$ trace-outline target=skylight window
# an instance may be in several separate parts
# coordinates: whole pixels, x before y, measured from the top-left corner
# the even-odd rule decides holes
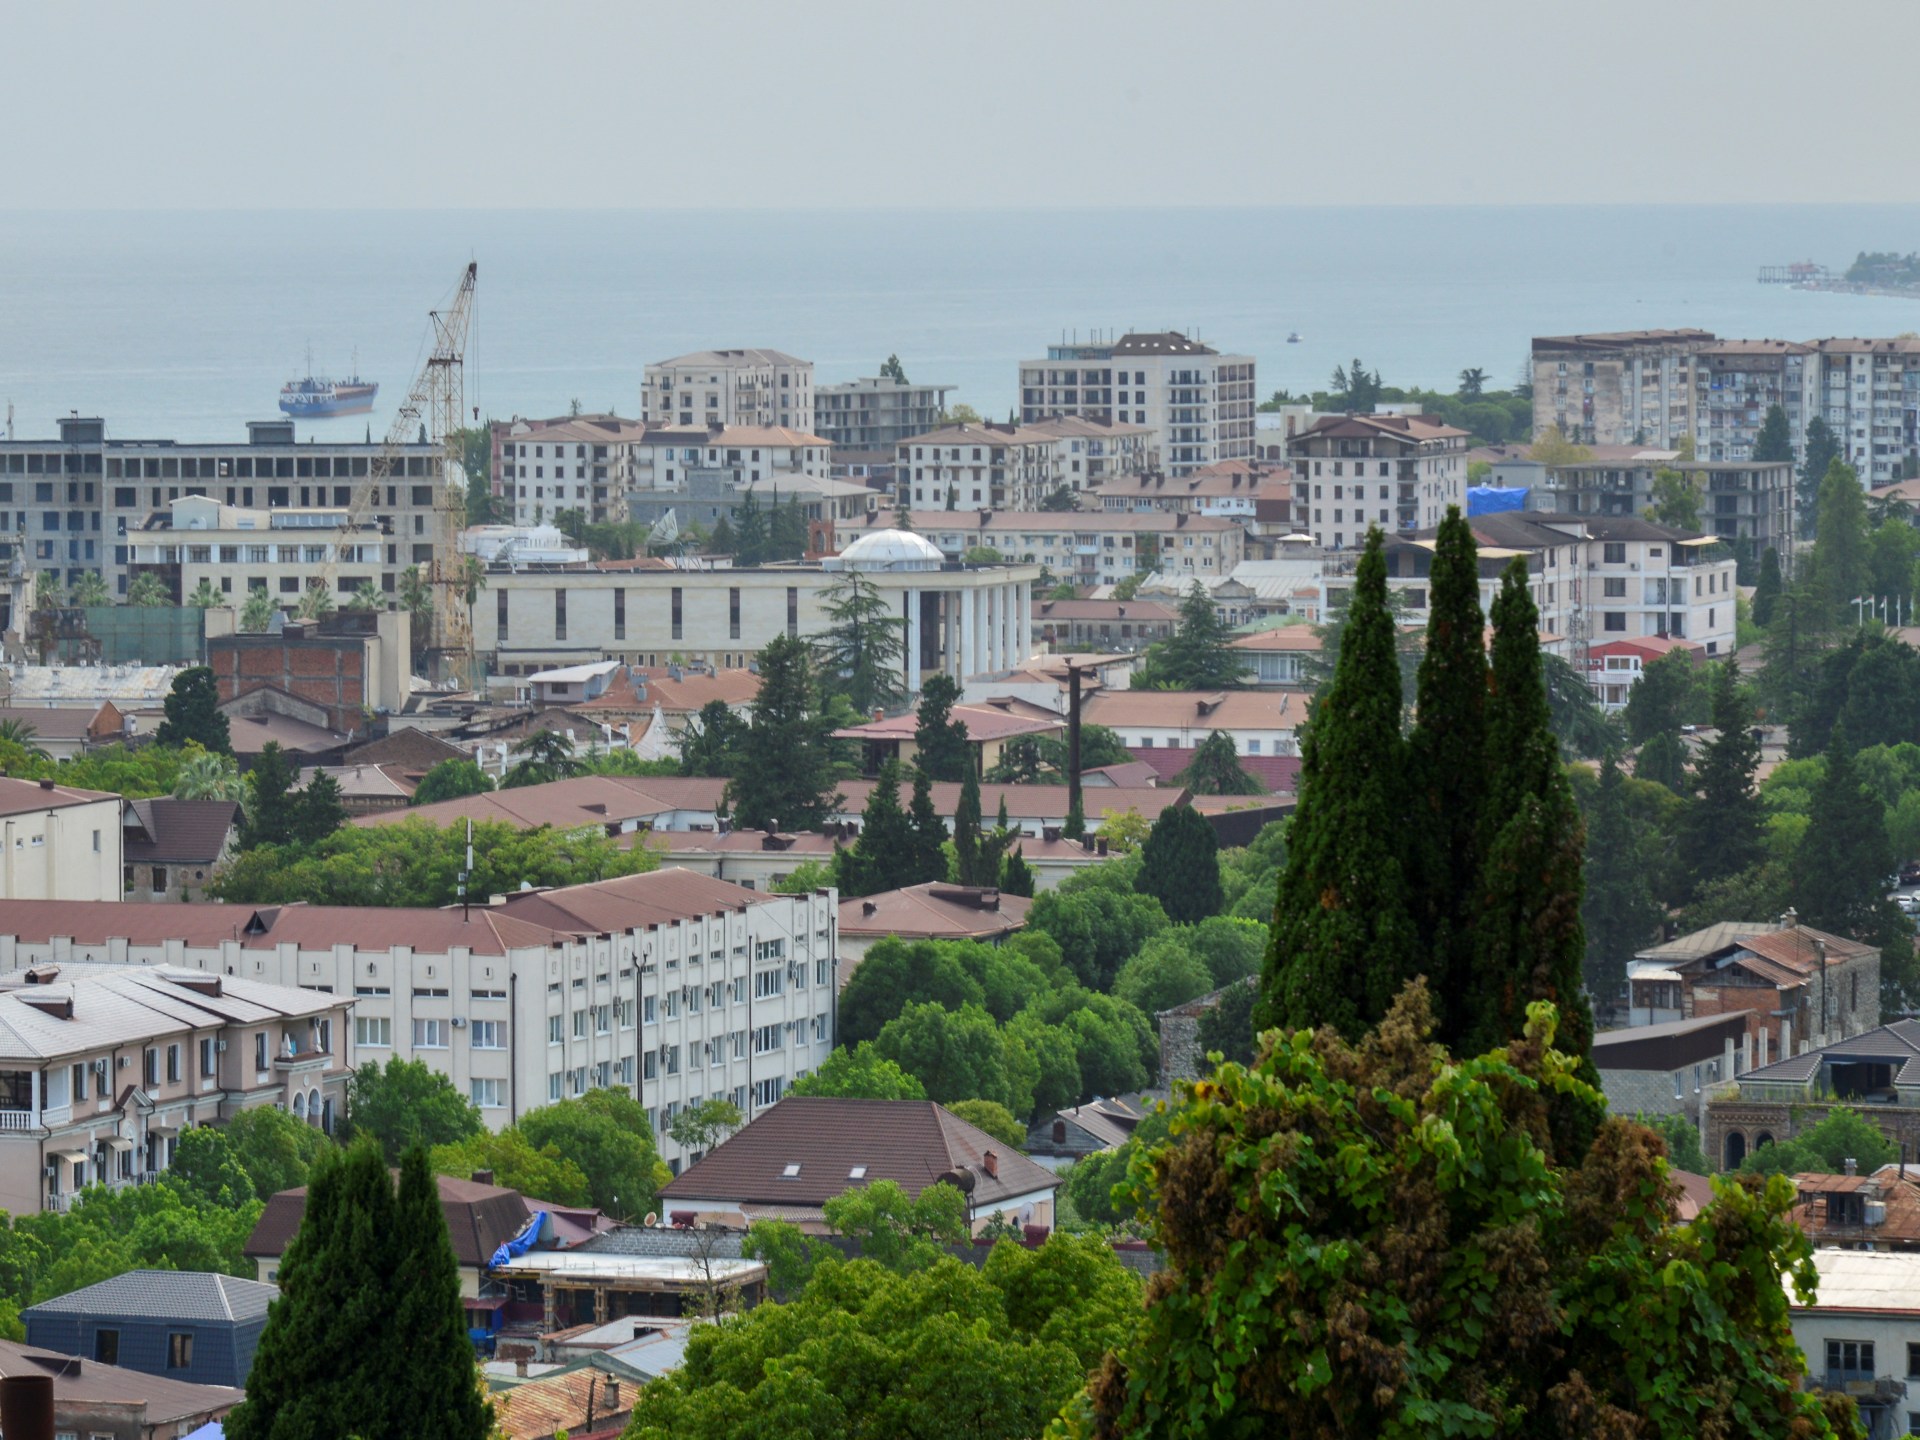
[[[864,1165],[856,1165],[849,1170],[849,1179],[854,1180],[864,1179],[867,1174],[867,1167]]]
[[[783,1169],[782,1178],[799,1178],[801,1167],[799,1163],[788,1163]]]

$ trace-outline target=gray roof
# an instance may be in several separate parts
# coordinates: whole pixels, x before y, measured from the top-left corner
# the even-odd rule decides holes
[[[1742,1074],[1738,1080],[1803,1082],[1812,1078],[1824,1063],[1832,1061],[1874,1061],[1898,1066],[1896,1085],[1920,1085],[1920,1020],[1906,1019],[1873,1029]]]
[[[1754,936],[1780,927],[1773,921],[1723,921],[1636,953],[1635,959],[1670,962],[1691,960],[1715,953]]]
[[[231,1322],[262,1318],[279,1292],[277,1286],[222,1274],[160,1270],[134,1270],[32,1306],[23,1315],[66,1313],[206,1322]]]

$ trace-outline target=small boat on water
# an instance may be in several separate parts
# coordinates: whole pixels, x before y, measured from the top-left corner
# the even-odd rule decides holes
[[[287,382],[280,391],[279,409],[288,415],[301,418],[323,418],[369,413],[377,395],[378,383],[361,380],[356,371],[349,379],[338,381],[313,375],[309,354],[308,373],[304,378]]]
[[[1287,343],[1292,344],[1302,343],[1302,337],[1298,331],[1291,331],[1287,337]]]

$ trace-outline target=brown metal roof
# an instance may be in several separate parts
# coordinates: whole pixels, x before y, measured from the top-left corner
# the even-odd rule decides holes
[[[391,732],[385,737],[354,746],[343,753],[342,764],[400,765],[423,770],[448,759],[472,759],[471,755],[460,747],[420,728],[406,728]]]
[[[51,782],[0,777],[0,815],[15,815],[102,801],[120,799],[119,795],[64,786]]]
[[[703,1202],[814,1207],[852,1188],[881,1179],[893,1180],[912,1197],[943,1176],[971,1179],[970,1202],[977,1208],[1036,1191],[1052,1191],[1062,1183],[1060,1177],[933,1103],[788,1096],[748,1124],[660,1191],[666,1209],[696,1207]],[[988,1174],[985,1156],[993,1151],[997,1174]]]
[[[399,823],[416,816],[442,826],[466,819],[498,821],[523,828],[550,825],[560,829],[610,825],[649,817],[673,810],[713,811],[719,807],[727,781],[720,778],[582,776],[543,784],[500,790],[407,809],[360,817],[354,823],[364,825]]]
[[[92,1406],[139,1407],[142,1433],[177,1433],[177,1427],[219,1418],[245,1397],[240,1389],[186,1382],[101,1363],[90,1358],[70,1356],[7,1340],[0,1340],[0,1372],[9,1375],[52,1375],[56,1421],[61,1429],[76,1428],[75,1414],[85,1415]]]
[[[1003,935],[1023,927],[1032,900],[993,889],[930,882],[839,902],[839,922],[842,935],[945,939],[985,938]]]
[[[337,943],[384,951],[399,945],[440,954],[462,945],[477,954],[504,955],[510,947],[549,946],[557,940],[553,931],[502,913],[501,907],[475,906],[467,919],[459,909],[287,905],[267,908],[232,905],[136,905],[117,902],[38,900],[0,900],[0,933],[37,945],[59,936],[85,947],[120,938],[138,946],[177,940],[194,947],[233,941],[245,948],[267,949],[287,942],[304,949],[331,950]],[[78,952],[77,960],[95,958]]]
[[[486,1263],[501,1244],[526,1227],[532,1209],[545,1207],[512,1190],[441,1175],[435,1179],[458,1264],[476,1268]],[[277,1257],[284,1253],[303,1219],[307,1188],[301,1187],[272,1195],[242,1251],[249,1257]]]
[[[124,829],[123,856],[125,863],[212,863],[222,855],[242,812],[235,802],[184,800],[160,797],[128,801],[129,814],[138,823]]]
[[[655,871],[555,890],[524,892],[506,896],[502,904],[489,908],[505,911],[508,917],[567,933],[604,934],[669,923],[686,917],[734,912],[782,898],[772,893],[756,891],[679,867],[667,867]]]

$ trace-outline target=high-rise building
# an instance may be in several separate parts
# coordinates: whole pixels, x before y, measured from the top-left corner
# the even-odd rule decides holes
[[[1295,479],[1293,518],[1297,528],[1311,533],[1322,548],[1338,550],[1363,546],[1369,529],[1376,526],[1389,535],[1437,527],[1449,505],[1465,505],[1467,432],[1446,425],[1431,416],[1377,415],[1325,416],[1287,442]]]
[[[1252,457],[1256,409],[1255,360],[1249,355],[1226,355],[1178,332],[1126,334],[1114,341],[1049,345],[1045,358],[1020,362],[1021,422],[1030,424],[1060,416],[1078,416],[1146,426],[1153,431],[1162,466],[1170,475],[1181,475],[1219,460]]]
[[[645,366],[640,418],[651,425],[778,427],[809,433],[815,422],[813,363],[771,349],[741,348],[695,352]]]
[[[1590,445],[1670,445],[1694,431],[1695,357],[1716,339],[1710,331],[1681,329],[1584,334],[1535,338],[1532,343],[1534,430],[1557,426],[1570,440]]]
[[[884,377],[864,378],[842,384],[816,387],[811,429],[837,449],[890,451],[903,440],[936,428],[944,419],[947,395],[954,385],[916,385]]]

